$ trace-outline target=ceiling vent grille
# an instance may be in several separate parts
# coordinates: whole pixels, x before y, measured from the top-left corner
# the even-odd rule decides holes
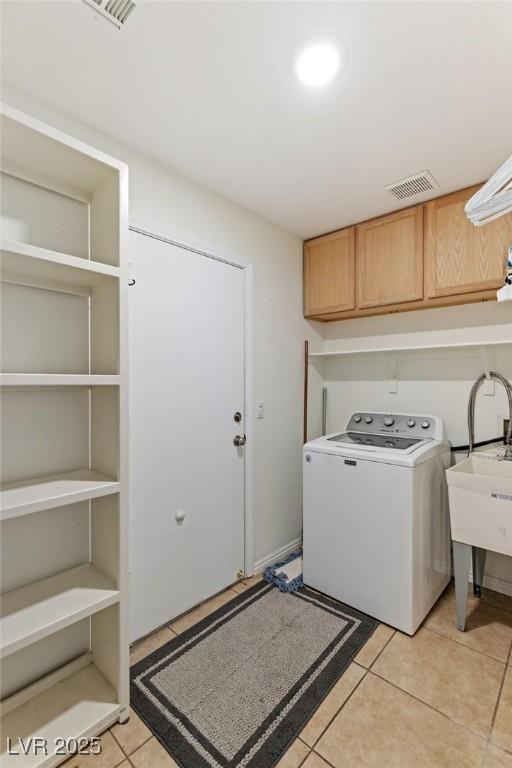
[[[389,191],[397,199],[401,201],[405,199],[430,192],[439,186],[434,178],[429,171],[423,171],[385,186],[385,189]]]
[[[124,25],[134,9],[136,5],[136,0],[84,0],[84,2],[102,14],[106,18],[120,28]]]

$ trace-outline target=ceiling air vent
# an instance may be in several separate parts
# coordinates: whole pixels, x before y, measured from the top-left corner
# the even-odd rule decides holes
[[[439,186],[434,178],[429,171],[423,171],[385,186],[385,189],[392,193],[398,200],[402,200],[419,195],[427,193]]]
[[[136,0],[84,0],[84,2],[102,14],[106,18],[113,23],[119,28],[123,26],[134,9],[136,5]]]

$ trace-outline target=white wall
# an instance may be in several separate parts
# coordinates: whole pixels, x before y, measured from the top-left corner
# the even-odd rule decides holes
[[[321,360],[310,365],[310,403],[309,435],[313,437],[319,435],[321,412],[321,388],[325,385],[328,391],[327,432],[343,429],[350,413],[356,410],[375,410],[431,413],[443,417],[449,439],[453,445],[468,444],[467,405],[471,385],[484,369],[479,350],[450,350],[402,352],[397,356],[397,392],[391,394],[385,361],[377,354]],[[489,365],[512,381],[512,304],[498,305],[495,301],[457,307],[441,308],[324,324],[314,323],[324,339],[317,349],[328,351],[363,348],[382,349],[396,346],[461,343],[465,342],[500,340],[510,344],[489,354]],[[502,433],[502,419],[508,415],[508,404],[502,387],[497,383],[494,396],[486,396],[482,387],[476,403],[476,441],[492,438]],[[490,555],[486,567],[488,586],[512,594],[512,558]]]
[[[301,494],[302,490],[301,467],[303,393],[303,343],[306,338],[318,343],[319,335],[302,317],[302,243],[298,238],[147,159],[132,150],[4,84],[1,97],[5,102],[81,139],[129,164],[130,173],[130,221],[203,245],[205,249],[253,266],[253,307],[252,392],[254,401],[261,400],[265,402],[265,418],[255,422],[254,445],[254,511],[255,533],[254,560],[258,561],[297,538],[302,528]]]

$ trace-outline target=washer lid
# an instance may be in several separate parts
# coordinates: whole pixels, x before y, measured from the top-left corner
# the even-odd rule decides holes
[[[336,443],[340,445],[361,446],[367,446],[382,449],[409,450],[414,446],[425,442],[425,439],[415,438],[409,438],[388,434],[384,435],[350,431],[345,433],[335,435],[327,438],[328,441]]]
[[[449,451],[449,445],[443,441],[427,438],[422,441],[417,438],[401,438],[400,442],[405,441],[409,442],[409,447],[396,447],[372,445],[347,441],[341,442],[346,433],[332,433],[324,437],[317,438],[304,445],[304,453],[328,454],[347,459],[397,465],[405,467],[412,468],[442,453]],[[390,440],[398,441],[397,436],[390,436]],[[387,439],[386,435],[377,437]],[[376,435],[366,435],[371,438]]]

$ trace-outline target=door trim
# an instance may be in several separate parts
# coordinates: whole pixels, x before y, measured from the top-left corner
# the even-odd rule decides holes
[[[219,252],[214,252],[207,246],[189,241],[180,235],[159,231],[131,221],[128,226],[130,231],[137,233],[192,252],[210,259],[215,260],[244,271],[244,305],[245,309],[244,326],[244,398],[245,432],[247,438],[244,451],[244,507],[243,512],[244,534],[244,571],[247,576],[253,575],[255,570],[254,559],[254,492],[253,488],[254,474],[254,433],[252,371],[252,363],[253,315],[252,306],[253,284],[253,267]]]

